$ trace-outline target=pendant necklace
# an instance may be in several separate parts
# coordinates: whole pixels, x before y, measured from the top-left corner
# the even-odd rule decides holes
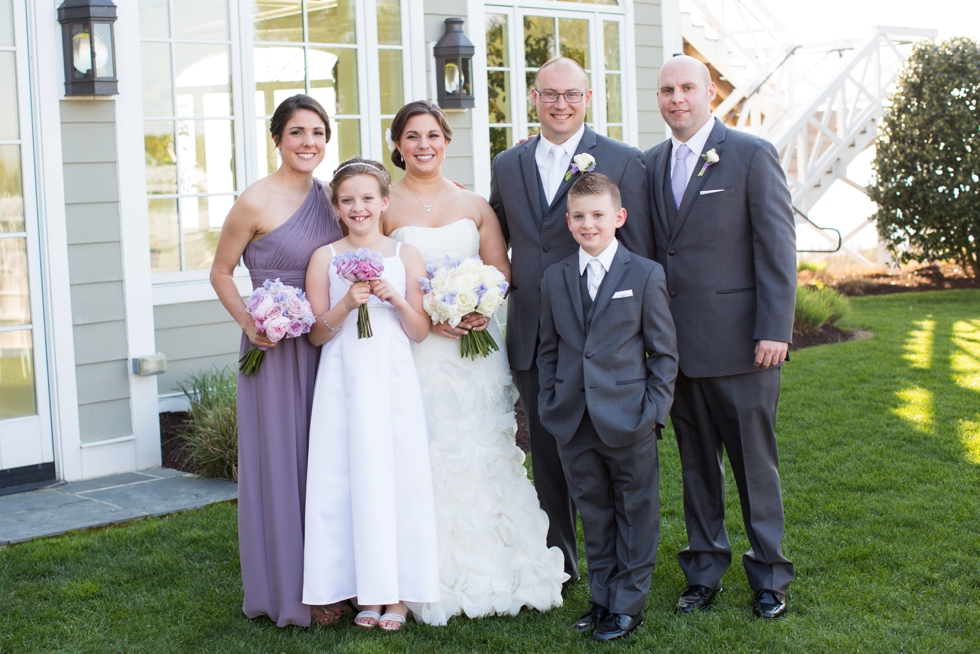
[[[441,189],[432,200],[432,202],[428,203],[423,202],[419,196],[406,184],[405,186],[419,202],[425,208],[426,212],[430,212],[435,203],[435,201],[441,193],[442,189]]]

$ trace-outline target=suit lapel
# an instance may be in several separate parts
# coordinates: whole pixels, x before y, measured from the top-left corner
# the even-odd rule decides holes
[[[537,217],[540,209],[543,205],[544,200],[540,192],[540,185],[535,157],[535,153],[539,137],[535,136],[524,143],[524,149],[519,156],[519,160],[528,203],[533,215]]]
[[[699,157],[691,178],[688,184],[679,209],[675,228],[671,234],[671,243],[675,240],[685,223],[695,201],[715,166],[710,166],[703,175],[698,176],[705,162]],[[714,148],[720,156],[722,152],[722,145],[725,139],[726,127],[721,121],[716,119],[715,124],[704,146],[702,154]]]
[[[620,244],[614,256],[613,262],[605,278],[600,286],[592,311],[592,325],[595,325],[599,317],[606,307],[629,270],[630,254],[626,248]]]
[[[586,125],[582,136],[572,158],[576,155],[585,151],[594,149],[597,141],[595,132]],[[567,178],[564,178],[555,195],[549,208],[549,212],[558,204],[563,203],[565,195],[572,184],[575,180],[575,175]],[[571,168],[573,162],[571,159],[565,173]]]
[[[583,333],[585,333],[585,323],[584,308],[581,295],[578,266],[573,262],[577,262],[577,258],[573,258],[571,261],[567,262],[563,275],[568,293],[570,297],[573,311],[578,321],[579,326]]]
[[[661,226],[665,234],[670,234],[666,203],[667,199],[661,191],[664,188],[670,154],[672,149],[672,142],[669,138],[657,154],[653,163],[653,185],[650,191],[653,196]]]

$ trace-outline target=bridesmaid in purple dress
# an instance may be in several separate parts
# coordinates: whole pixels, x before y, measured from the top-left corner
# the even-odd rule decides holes
[[[302,603],[305,492],[306,486],[309,424],[319,352],[304,336],[273,343],[256,329],[232,276],[242,256],[255,288],[268,279],[279,278],[283,283],[303,289],[309,259],[314,250],[343,237],[325,190],[312,174],[324,156],[330,132],[327,114],[315,99],[298,94],[282,102],[271,119],[271,135],[281,153],[282,164],[276,172],[250,186],[239,197],[224,223],[211,272],[211,282],[224,306],[242,328],[241,355],[253,344],[269,348],[255,376],[238,375],[238,427],[239,431],[238,494],[240,560],[244,593],[243,612],[250,618],[266,616],[280,625],[310,625],[312,609]],[[313,617],[320,624],[335,621],[347,607],[316,607]]]

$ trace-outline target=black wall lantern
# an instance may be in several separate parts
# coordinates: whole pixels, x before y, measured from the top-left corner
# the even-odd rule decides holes
[[[475,104],[472,81],[472,59],[476,48],[463,31],[463,19],[455,17],[445,19],[445,33],[435,45],[434,54],[436,61],[437,97],[439,106],[445,109],[473,108]]]
[[[118,93],[113,26],[117,17],[116,6],[111,0],[67,0],[58,8],[58,20],[62,25],[66,96],[114,95]]]

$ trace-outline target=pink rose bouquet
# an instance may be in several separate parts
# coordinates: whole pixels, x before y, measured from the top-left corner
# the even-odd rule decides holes
[[[272,342],[278,342],[284,338],[294,338],[309,332],[315,320],[310,303],[306,298],[305,293],[294,287],[282,284],[280,279],[274,281],[266,280],[261,287],[254,290],[248,301],[246,309],[254,321],[259,332],[264,333]],[[245,375],[255,375],[264,357],[265,348],[253,345],[239,361],[239,368]]]
[[[381,279],[384,268],[383,258],[381,254],[361,247],[355,251],[347,251],[334,257],[333,262],[338,276],[350,283]],[[373,336],[367,305],[358,306],[358,338],[369,338]]]

